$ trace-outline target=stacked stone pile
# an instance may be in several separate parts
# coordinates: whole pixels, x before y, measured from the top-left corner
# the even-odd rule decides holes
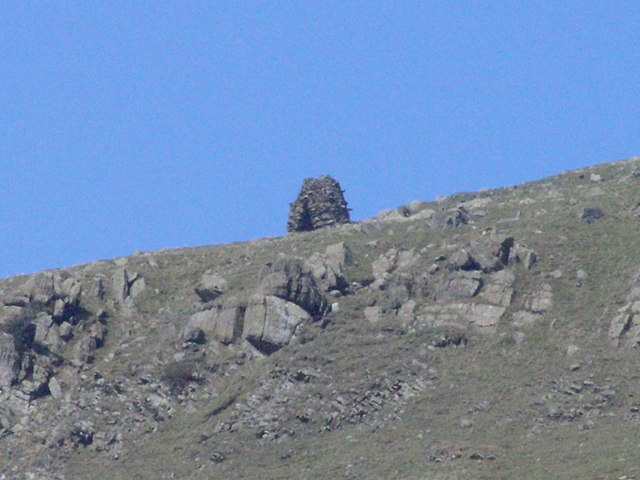
[[[290,211],[287,228],[288,232],[310,231],[333,225],[349,223],[350,219],[349,210],[340,185],[336,180],[329,176],[323,175],[316,179],[310,178],[305,179],[298,197],[290,206]]]

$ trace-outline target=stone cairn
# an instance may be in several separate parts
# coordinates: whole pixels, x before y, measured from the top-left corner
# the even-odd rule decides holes
[[[290,212],[287,226],[288,232],[312,231],[323,227],[350,222],[349,210],[340,185],[336,180],[329,176],[323,175],[316,179],[310,178],[305,179],[300,192],[296,200],[290,204]]]

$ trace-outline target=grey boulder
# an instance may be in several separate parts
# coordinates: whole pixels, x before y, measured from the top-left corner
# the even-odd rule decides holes
[[[275,296],[254,295],[251,299],[245,315],[243,336],[256,348],[263,353],[272,353],[286,345],[290,342],[300,324],[311,320],[310,315],[299,306]]]
[[[228,288],[228,282],[222,277],[213,273],[205,273],[200,280],[199,285],[195,288],[195,292],[203,303],[209,302],[214,300],[225,293]]]
[[[14,339],[11,335],[4,333],[0,333],[0,387],[7,387],[11,385],[16,378],[19,368],[19,357],[15,347]]]
[[[320,316],[326,308],[327,304],[312,274],[305,270],[301,261],[296,259],[281,258],[264,266],[260,273],[260,284],[256,293],[265,296],[274,296],[296,304],[313,316]]]

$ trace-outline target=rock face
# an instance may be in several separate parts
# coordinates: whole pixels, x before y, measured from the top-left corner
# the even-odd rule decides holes
[[[291,204],[287,228],[288,232],[312,231],[323,227],[350,222],[349,210],[341,188],[338,182],[330,176],[323,175],[316,179],[310,178],[305,179],[297,199]]]

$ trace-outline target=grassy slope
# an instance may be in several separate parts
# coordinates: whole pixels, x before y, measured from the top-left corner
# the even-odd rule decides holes
[[[640,394],[636,351],[616,351],[607,344],[606,333],[612,314],[625,297],[639,257],[639,223],[631,214],[639,181],[629,175],[636,163],[624,163],[596,167],[606,182],[590,184],[589,173],[577,172],[520,187],[478,194],[494,198],[475,228],[467,226],[455,231],[431,231],[419,222],[392,224],[367,234],[351,227],[242,244],[152,254],[160,266],[148,268],[148,255],[131,258],[130,265],[142,272],[151,288],[139,303],[148,323],[139,324],[135,334],[153,338],[155,312],[168,305],[182,323],[193,309],[193,286],[203,271],[213,266],[231,281],[232,294],[242,297],[251,293],[259,267],[279,252],[304,256],[343,239],[354,249],[359,263],[349,274],[354,280],[370,274],[370,262],[391,247],[426,249],[425,258],[433,258],[445,250],[451,234],[461,239],[477,239],[484,228],[493,227],[538,250],[541,262],[530,272],[521,272],[518,291],[527,291],[533,284],[550,283],[554,288],[555,307],[538,326],[526,330],[522,346],[513,341],[514,328],[505,319],[495,335],[471,334],[468,348],[429,350],[429,331],[400,334],[364,322],[361,309],[369,302],[365,295],[341,299],[341,313],[326,330],[311,330],[312,342],[290,347],[207,386],[222,395],[227,388],[241,388],[240,402],[278,365],[285,368],[311,367],[326,374],[328,379],[311,385],[292,401],[291,409],[305,406],[305,396],[324,395],[327,400],[367,387],[367,371],[379,378],[429,379],[429,367],[438,373],[432,384],[401,405],[387,405],[385,415],[398,418],[377,424],[348,424],[333,432],[320,432],[321,418],[302,426],[292,421],[296,435],[276,441],[259,439],[250,428],[199,442],[198,438],[229,413],[206,421],[204,414],[215,406],[217,399],[198,404],[195,414],[179,410],[156,434],[125,440],[135,446],[118,460],[108,460],[89,451],[79,452],[68,465],[68,478],[104,479],[133,478],[397,478],[401,479],[508,478],[613,478],[640,473],[636,456],[638,419],[628,412]],[[572,396],[558,394],[559,386],[586,381],[616,390],[614,400],[596,417],[586,413],[574,422],[552,422],[547,416],[551,404],[578,406],[590,399],[588,390]],[[149,356],[144,342],[139,342],[122,361],[100,366],[108,375],[126,371]],[[598,205],[608,217],[590,226],[577,219],[586,205]],[[225,462],[216,465],[207,460],[219,448],[230,451]],[[581,288],[576,286],[576,270],[583,269],[588,275]],[[451,206],[474,195],[457,195],[448,200]],[[497,223],[519,211],[519,221]],[[435,453],[444,452],[442,463],[429,460]],[[496,459],[471,460],[473,452]],[[580,347],[575,355],[567,356],[568,345]],[[460,428],[462,418],[472,421],[470,428]],[[113,348],[121,341],[114,328]],[[549,274],[556,270],[563,271],[559,279]],[[376,249],[366,244],[377,239]]]

